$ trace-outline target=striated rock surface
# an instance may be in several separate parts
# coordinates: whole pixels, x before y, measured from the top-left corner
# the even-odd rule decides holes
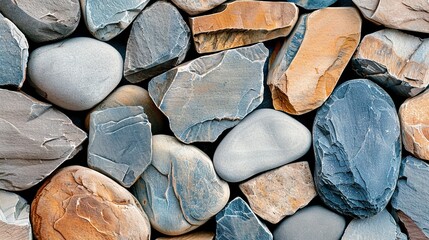
[[[413,220],[401,211],[399,211],[398,210],[397,215],[399,219],[403,224],[405,229],[410,240],[426,240],[429,238],[423,233],[422,229],[419,228]],[[404,238],[404,239],[408,239],[408,238]]]
[[[361,30],[361,19],[357,10],[352,7],[340,7],[338,8],[327,8],[316,11],[310,14],[302,15],[290,37],[284,43],[270,68],[267,82],[270,88],[272,96],[274,108],[292,114],[298,115],[306,113],[315,109],[322,105],[332,92],[342,73],[352,56],[359,43]]]
[[[313,127],[313,144],[315,155],[315,182],[317,190],[322,200],[330,207],[343,214],[361,218],[373,216],[384,209],[392,196],[398,178],[401,156],[400,126],[394,103],[388,94],[381,88],[369,80],[359,79],[345,82],[337,88],[326,102],[319,110],[316,115]]]
[[[14,240],[12,239],[23,240],[27,239],[29,240],[33,239],[33,236],[30,221],[30,207],[25,200],[17,194],[1,190],[0,191],[0,239],[9,240],[7,239]]]
[[[310,10],[325,8],[335,3],[338,0],[288,0],[288,2],[290,2],[294,3],[299,6],[305,9]]]
[[[207,11],[214,8],[219,5],[226,1],[227,0],[172,0],[172,1],[176,6],[190,15],[196,15]]]
[[[268,55],[268,49],[262,44],[257,44],[252,46],[235,49],[201,57],[181,65],[154,78],[149,83],[148,89],[151,97],[160,110],[169,118],[170,127],[176,137],[183,142],[188,143],[200,141],[214,142],[223,131],[234,126],[261,103],[263,98],[263,68]]]
[[[215,238],[215,237],[214,233],[210,232],[194,232],[192,233],[191,233],[175,237],[162,237],[155,239],[158,240],[214,240]]]
[[[265,41],[280,37],[286,36],[290,33],[298,18],[298,8],[293,4],[285,2],[244,1],[235,1],[223,5],[220,11],[212,14],[190,18],[190,24],[196,49],[198,53],[206,53],[219,51]]]

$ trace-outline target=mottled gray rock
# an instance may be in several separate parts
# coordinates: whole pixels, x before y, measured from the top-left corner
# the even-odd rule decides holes
[[[335,3],[338,0],[288,0],[286,1],[294,3],[297,5],[305,9],[311,10],[325,8]]]
[[[151,126],[145,113],[143,108],[139,106],[129,106],[127,107],[119,107],[111,108],[91,113],[90,122],[88,154],[88,166],[103,173],[119,182],[122,186],[129,187],[134,184],[151,162],[152,152],[152,141]]]
[[[133,24],[128,41],[124,66],[124,74],[126,79],[131,82],[136,83],[151,78],[168,70],[179,64],[183,61],[190,46],[190,30],[186,23],[179,12],[171,3],[164,1],[158,1],[142,11]]]
[[[77,27],[79,23],[81,14],[79,0],[57,0],[53,1],[49,0],[40,0],[36,1],[32,0],[0,0],[0,12],[9,19],[25,34],[27,38],[35,42],[43,42],[56,40],[64,38],[71,34]]]
[[[86,138],[85,132],[74,126],[68,117],[54,108],[50,105],[36,100],[22,93],[0,89],[0,172],[0,189],[15,191],[25,190],[39,183],[65,161],[73,157],[81,148],[81,144]]]
[[[152,141],[153,146],[152,155],[152,163],[145,171],[133,187],[134,194],[138,198],[150,220],[151,226],[160,232],[169,235],[179,235],[190,231],[205,223],[225,206],[229,198],[229,188],[227,183],[218,178],[214,170],[211,160],[204,152],[193,146],[180,143],[175,137],[164,135],[154,135]]]
[[[149,83],[149,93],[154,102],[169,119],[170,127],[177,138],[186,143],[201,141],[214,142],[223,131],[234,126],[261,103],[263,98],[263,80],[264,76],[263,69],[269,50],[261,43],[248,47],[239,48],[201,57],[170,70],[165,73],[154,78]]]
[[[262,223],[252,211],[245,201],[239,197],[238,197],[233,200],[220,212],[216,216],[216,240],[240,240],[244,239],[249,240],[273,240],[273,235],[269,230],[264,223]]]
[[[0,191],[0,239],[6,240],[10,239],[11,240],[19,240],[32,239],[32,233],[30,221],[30,207],[25,200],[17,194],[1,190]]]
[[[395,188],[399,173],[401,153],[400,128],[398,117],[393,101],[384,90],[371,81],[362,79],[347,81],[338,87],[323,106],[317,112],[313,127],[313,143],[315,154],[315,184],[321,198],[327,205],[343,214],[361,218],[372,216],[383,210],[389,201]]]
[[[219,5],[226,1],[227,0],[172,0],[172,1],[176,6],[184,11],[190,15],[196,15],[207,11],[214,8]]]

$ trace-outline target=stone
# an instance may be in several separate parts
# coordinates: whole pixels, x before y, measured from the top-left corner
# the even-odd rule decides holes
[[[206,142],[214,142],[223,131],[234,126],[261,103],[263,99],[263,81],[264,77],[263,68],[268,55],[268,49],[261,43],[252,46],[235,49],[200,57],[187,63],[183,64],[156,77],[151,80],[148,87],[149,94],[159,109],[166,115],[169,120],[170,127],[176,137],[185,144],[199,141]]]
[[[427,33],[429,33],[429,3],[425,0],[399,0],[395,1],[385,0],[376,0],[372,1],[364,0],[353,0],[354,4],[358,7],[364,17],[369,20],[377,24],[380,24],[390,28],[413,31]]]
[[[30,55],[28,71],[31,84],[33,85],[40,95],[49,101],[65,109],[76,111],[80,111],[90,109],[103,100],[118,84],[122,77],[123,60],[118,51],[111,46],[103,42],[91,38],[79,37],[65,40],[40,47],[34,50]]]
[[[133,24],[127,44],[124,68],[124,75],[127,80],[132,83],[137,83],[148,79],[158,75],[180,64],[184,59],[190,47],[190,30],[180,13],[171,3],[164,1],[157,1],[149,7],[143,10]]]
[[[42,185],[36,194],[31,206],[31,221],[36,239],[76,239],[80,236],[86,239],[109,240],[118,239],[150,239],[151,229],[148,219],[139,202],[124,188],[111,179],[91,169],[80,166],[69,166],[60,170]]]
[[[0,87],[9,86],[20,89],[22,86],[26,78],[27,63],[29,54],[28,50],[29,46],[27,40],[25,36],[9,19],[5,18],[0,14],[0,77]]]
[[[346,221],[344,217],[329,210],[319,205],[313,205],[315,206],[310,206],[298,211],[298,212],[282,221],[276,228],[274,232],[274,240],[281,240],[286,239],[291,240],[311,240],[315,239],[322,240],[336,240],[340,239],[346,226]]]
[[[212,14],[194,17],[189,18],[195,47],[198,53],[209,53],[239,47],[286,36],[290,33],[298,18],[298,9],[295,4],[284,2],[245,1],[244,1],[237,1],[223,4],[220,11]]]
[[[262,223],[252,211],[245,201],[239,197],[238,197],[233,200],[220,212],[216,216],[216,240],[240,240],[244,239],[253,240],[273,240],[273,235],[269,230],[264,223]]]
[[[0,137],[0,189],[15,191],[21,191],[32,187],[40,182],[54,171],[57,167],[80,151],[82,142],[86,139],[86,133],[74,125],[66,115],[55,109],[49,104],[41,102],[20,92],[11,91],[0,88]]]
[[[272,96],[274,108],[295,115],[300,115],[311,111],[321,106],[326,100],[332,92],[345,68],[358,45],[360,39],[361,27],[362,21],[357,10],[352,7],[337,7],[335,8],[327,8],[315,11],[309,14],[302,15],[290,37],[286,39],[269,70],[267,83],[270,88]]]
[[[411,97],[416,95],[425,90],[429,84],[429,38],[423,40],[417,37],[391,29],[385,29],[366,35],[361,42],[352,60],[354,70],[361,76],[365,78],[370,79],[396,94],[406,97]]]
[[[25,199],[14,193],[0,190],[0,239],[25,239],[32,240],[32,233],[30,221],[30,207]]]
[[[229,182],[239,182],[259,173],[282,166],[299,158],[309,151],[311,144],[311,136],[310,132],[306,127],[296,120],[284,113],[270,109],[260,109],[251,113],[225,136],[219,144],[214,154],[213,160],[215,168],[220,177]]]
[[[215,238],[215,237],[214,233],[210,232],[193,232],[195,233],[191,233],[175,237],[162,237],[155,239],[158,240],[214,240]]]
[[[0,12],[17,26],[25,35],[29,40],[36,42],[44,42],[58,40],[66,37],[73,33],[79,24],[81,14],[79,0],[58,0],[54,1],[48,0],[40,0],[36,1],[30,0],[0,0]]]
[[[255,213],[262,218],[274,224],[276,224],[286,216],[292,215],[299,209],[306,206],[317,194],[315,189],[311,171],[310,170],[308,162],[298,162],[289,164],[262,174],[239,185],[240,189],[247,198],[254,213]]]
[[[396,186],[400,167],[401,155],[401,145],[399,121],[395,106],[389,95],[380,87],[371,81],[363,79],[349,80],[339,86],[316,114],[313,127],[313,144],[315,155],[315,165],[314,178],[316,187],[320,197],[326,205],[344,215],[348,215],[357,218],[366,218],[375,215],[384,209],[389,201]]]
[[[206,222],[222,209],[227,203],[230,192],[228,184],[220,179],[215,172],[210,158],[203,152],[194,146],[181,143],[174,137],[165,135],[154,135],[152,141],[152,162],[133,187],[134,194],[139,200],[149,218],[152,227],[163,234],[170,235],[180,235],[188,232],[200,226]]]
[[[88,166],[93,169],[101,172],[115,180],[125,187],[131,187],[137,180],[151,162],[152,154],[152,139],[151,126],[145,113],[143,108],[139,106],[121,106],[123,107],[110,108],[91,113],[91,120],[89,133],[88,156]]]
[[[82,11],[86,26],[91,34],[96,38],[103,41],[108,41],[120,34],[125,29],[129,26],[146,5],[148,4],[149,0],[132,0],[124,1],[120,0],[110,1],[88,0],[80,0]]]
[[[172,1],[176,6],[190,15],[197,15],[212,9],[225,2],[227,0],[172,0]]]
[[[325,8],[335,3],[338,0],[288,0],[288,2],[294,3],[299,6],[305,9],[309,10],[320,9]]]
[[[410,240],[427,240],[428,238],[423,232],[414,222],[412,219],[402,212],[398,210],[397,215],[399,219],[403,224],[408,234]],[[406,239],[408,238],[403,238]]]

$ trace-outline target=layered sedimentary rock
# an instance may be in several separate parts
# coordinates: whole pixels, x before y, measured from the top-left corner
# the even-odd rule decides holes
[[[196,15],[207,11],[214,8],[219,5],[226,1],[227,0],[172,0],[172,1],[176,6],[184,11],[190,15]]]
[[[30,207],[25,200],[17,194],[10,192],[0,190],[0,239],[9,240],[17,239],[20,240],[29,240],[33,239],[32,229],[30,222]]]

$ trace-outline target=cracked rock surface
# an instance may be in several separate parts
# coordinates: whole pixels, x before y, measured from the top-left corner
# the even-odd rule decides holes
[[[17,194],[8,191],[0,190],[0,239],[8,240],[9,239],[25,240],[26,239],[31,240],[33,237],[30,221],[30,207],[25,200]]]

